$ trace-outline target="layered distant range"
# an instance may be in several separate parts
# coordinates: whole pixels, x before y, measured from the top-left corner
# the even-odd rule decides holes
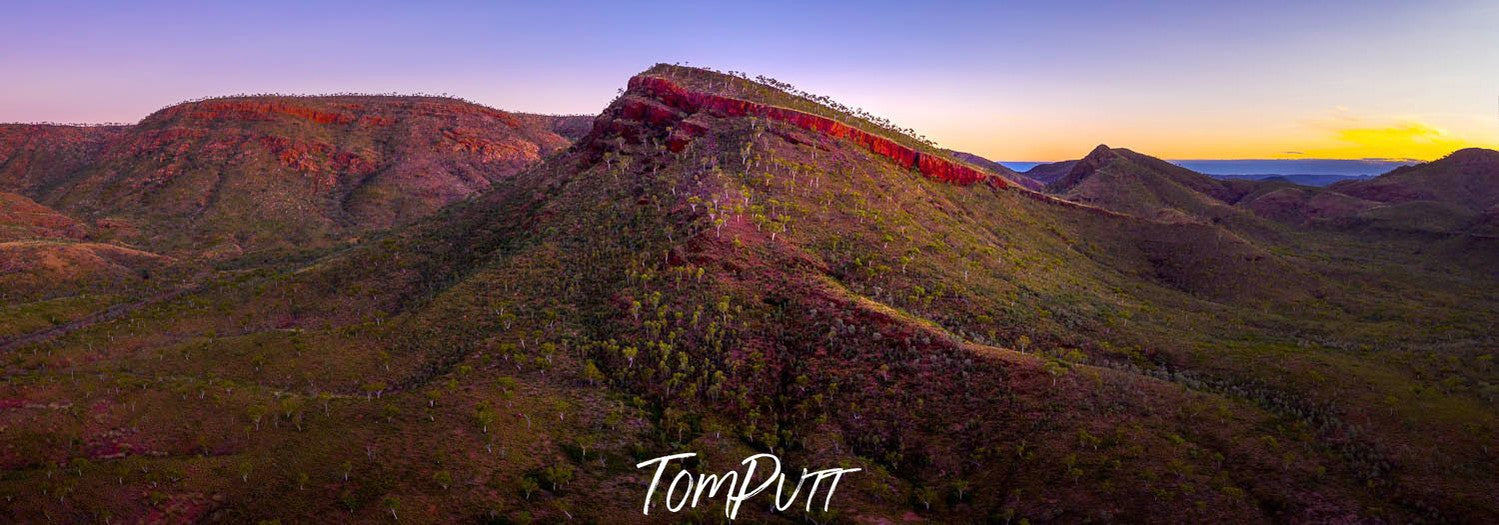
[[[1330,159],[1234,159],[1230,160],[1171,160],[1172,163],[1218,179],[1279,180],[1307,186],[1324,187],[1340,181],[1365,179],[1389,172],[1397,168],[1418,163],[1407,159],[1360,159],[1352,160]],[[1022,173],[1047,162],[1012,162],[1000,161],[1003,166]]]

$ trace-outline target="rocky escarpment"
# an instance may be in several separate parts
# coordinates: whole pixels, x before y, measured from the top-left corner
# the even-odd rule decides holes
[[[969,185],[982,182],[998,187],[1010,186],[1009,182],[998,176],[964,165],[935,153],[918,151],[888,138],[861,130],[833,119],[795,110],[717,94],[691,90],[667,78],[647,74],[634,77],[629,82],[629,88],[617,108],[618,117],[674,130],[666,144],[672,151],[680,151],[690,142],[708,130],[685,119],[691,115],[703,113],[718,117],[756,117],[787,124],[847,141],[888,159],[905,169],[913,169],[934,180],[961,185]],[[630,135],[635,131],[617,126],[613,115],[606,115],[597,122],[595,132],[606,131]]]

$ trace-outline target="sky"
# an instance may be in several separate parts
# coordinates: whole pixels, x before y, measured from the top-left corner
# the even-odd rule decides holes
[[[451,94],[498,108],[537,113],[594,114],[603,109],[630,76],[662,61],[770,76],[915,129],[944,146],[999,160],[1052,161],[1081,157],[1099,143],[1172,159],[1433,159],[1465,146],[1499,147],[1499,1],[1099,2],[547,2],[88,2],[8,0],[0,24],[0,122],[132,122],[180,100],[243,93],[419,92]]]

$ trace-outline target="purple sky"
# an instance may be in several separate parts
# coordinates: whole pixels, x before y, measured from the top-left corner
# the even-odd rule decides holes
[[[1041,2],[1016,4],[951,2],[763,3],[652,3],[647,7],[610,3],[567,2],[399,4],[275,2],[149,2],[126,6],[108,2],[11,2],[0,19],[0,121],[133,122],[158,108],[186,99],[240,93],[413,92],[450,93],[503,109],[552,113],[597,113],[632,74],[659,62],[680,62],[769,75],[911,126],[947,146],[999,159],[1039,161],[1078,157],[1100,142],[1171,158],[1430,158],[1459,147],[1499,145],[1499,5],[1492,2]]]

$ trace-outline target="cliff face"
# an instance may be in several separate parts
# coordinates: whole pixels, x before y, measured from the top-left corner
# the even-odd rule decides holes
[[[694,138],[706,131],[684,119],[692,114],[705,113],[719,117],[756,117],[789,124],[807,130],[848,141],[908,169],[914,169],[932,179],[952,184],[967,185],[982,182],[999,187],[1009,186],[1008,181],[935,154],[920,152],[881,136],[860,130],[832,119],[795,110],[709,93],[690,90],[666,78],[649,75],[640,75],[630,79],[628,94],[619,107],[619,116],[657,126],[675,126],[674,131],[666,144],[674,151],[680,151]],[[615,127],[610,130],[630,134],[631,130]],[[612,127],[611,121],[601,120],[599,126]]]

